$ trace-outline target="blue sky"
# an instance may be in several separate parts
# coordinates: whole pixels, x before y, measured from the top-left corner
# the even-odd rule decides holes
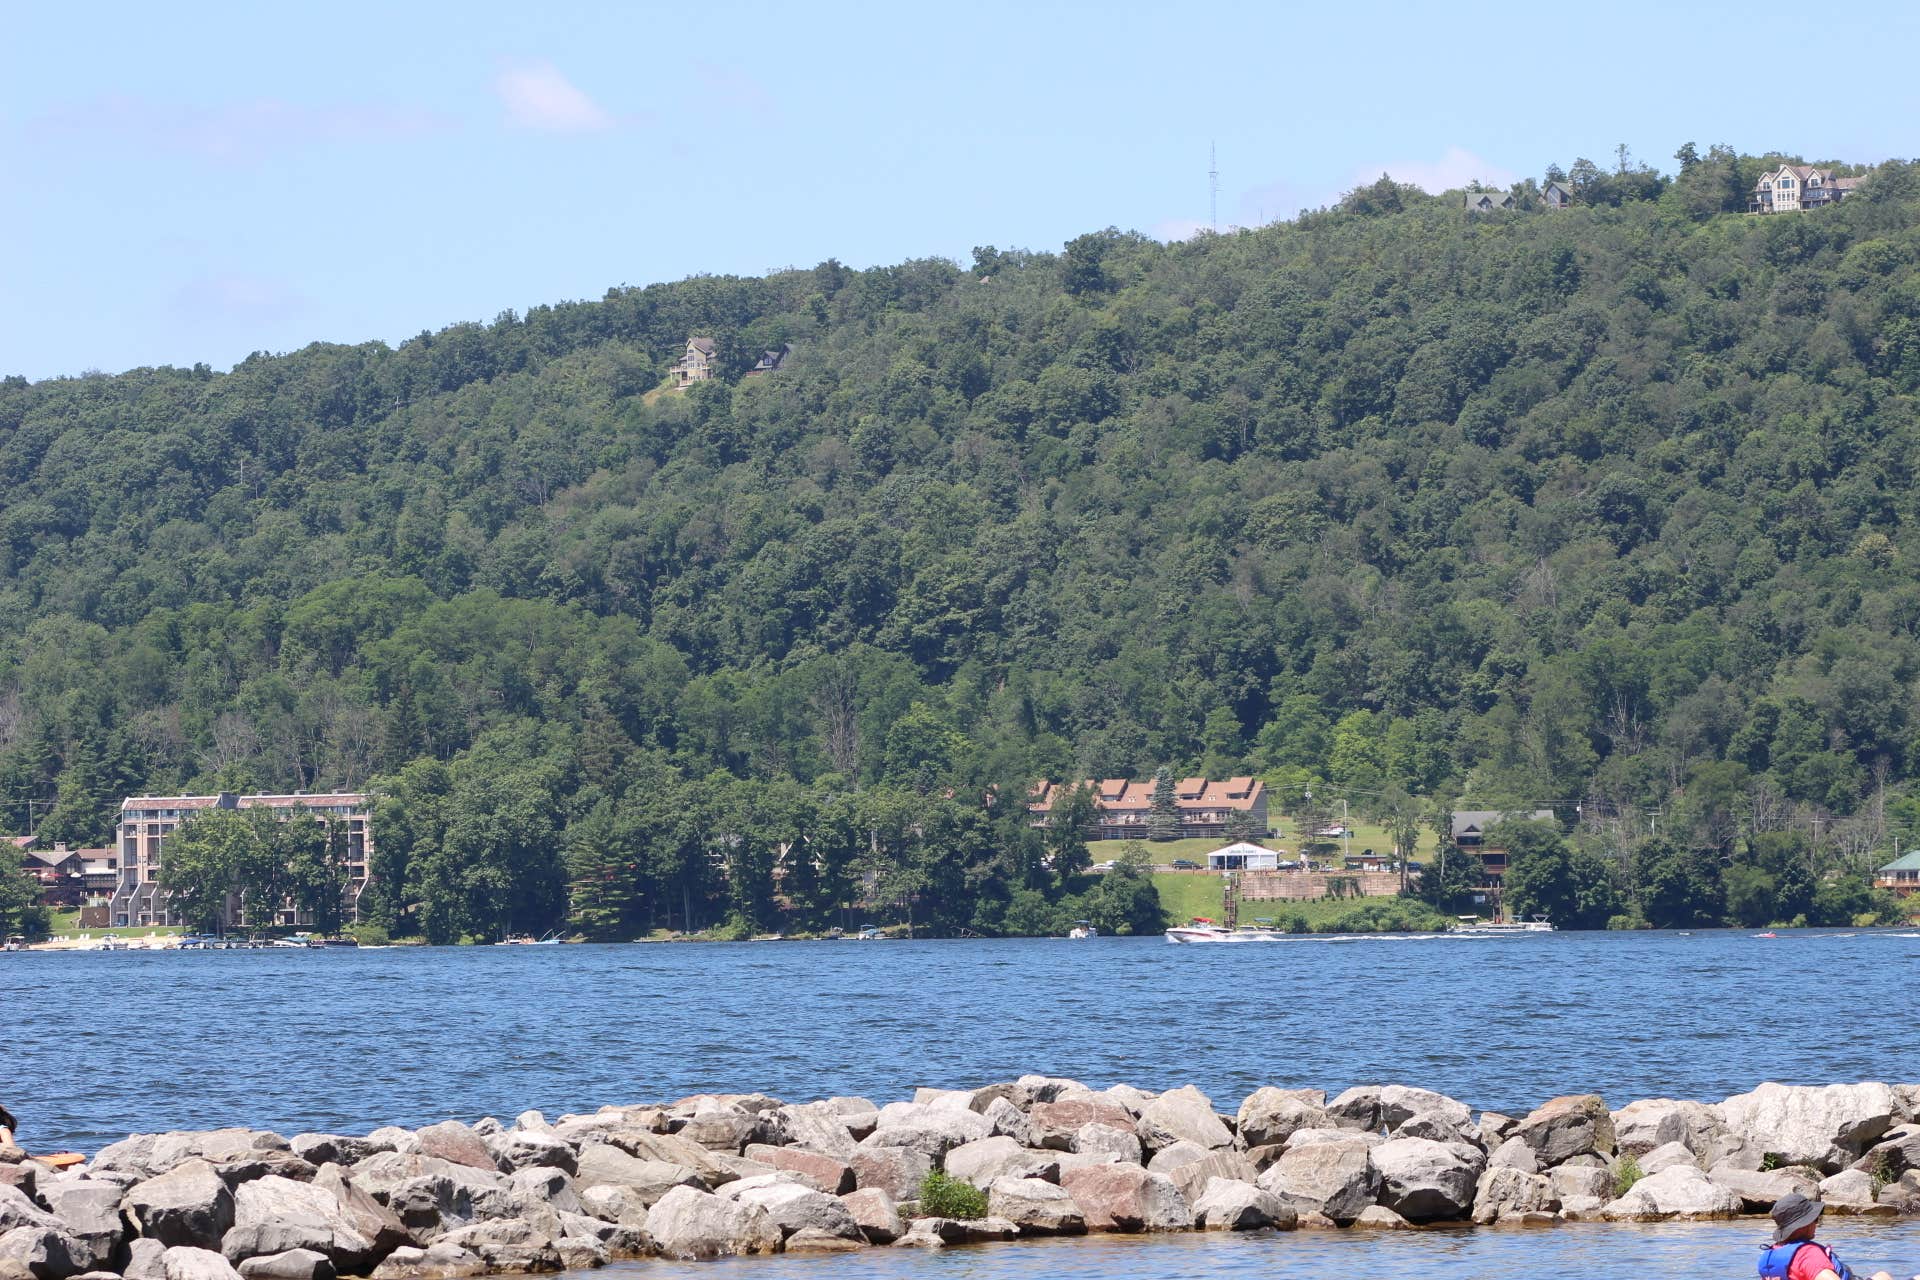
[[[203,360],[223,369],[254,350],[285,351],[312,341],[396,340],[452,322],[697,273],[752,273],[834,257],[861,266],[935,254],[965,260],[976,243],[1044,249],[1106,224],[1177,236],[1207,220],[1207,146],[1217,144],[1223,225],[1289,216],[1385,171],[1435,189],[1476,177],[1504,182],[1583,155],[1606,163],[1619,141],[1663,168],[1683,141],[1865,161],[1920,154],[1920,4],[1557,3],[1077,4],[526,4],[56,4],[45,0],[10,11],[0,60],[0,372],[44,376]]]

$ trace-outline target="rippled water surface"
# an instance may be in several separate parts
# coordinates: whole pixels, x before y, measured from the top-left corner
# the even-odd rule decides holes
[[[1780,936],[1575,934],[1491,939],[1309,939],[1235,947],[1171,947],[1156,939],[589,946],[321,951],[0,954],[0,1099],[20,1116],[29,1147],[90,1149],[134,1131],[248,1124],[282,1131],[348,1130],[541,1109],[550,1114],[709,1090],[770,1092],[793,1100],[857,1092],[885,1102],[921,1085],[973,1085],[1032,1071],[1157,1088],[1195,1082],[1227,1107],[1260,1083],[1329,1088],[1396,1081],[1441,1089],[1477,1107],[1516,1110],[1562,1092],[1598,1090],[1615,1105],[1644,1095],[1716,1099],[1766,1079],[1812,1083],[1916,1076],[1909,1007],[1920,968],[1920,932]]]
[[[1482,1280],[1511,1277],[1682,1280],[1726,1280],[1753,1276],[1763,1223],[1645,1226],[1570,1224],[1550,1228],[1426,1231],[1405,1233],[1315,1232],[1093,1238],[1009,1244],[931,1253],[892,1248],[833,1258],[785,1257],[691,1264],[623,1263],[592,1274],[605,1280],[818,1280],[856,1274],[866,1280],[1107,1280],[1120,1277],[1155,1277],[1164,1280],[1271,1280],[1275,1277],[1354,1277],[1369,1280]],[[1920,1233],[1910,1224],[1865,1225],[1832,1220],[1821,1233],[1862,1277],[1884,1267],[1903,1279],[1920,1267]]]

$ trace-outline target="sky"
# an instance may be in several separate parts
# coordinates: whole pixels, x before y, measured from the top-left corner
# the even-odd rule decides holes
[[[1502,184],[1584,156],[1608,164],[1618,143],[1665,170],[1684,141],[1858,162],[1920,155],[1920,5],[1907,0],[1832,3],[1504,0],[1494,3],[1052,3],[884,4],[428,3],[65,4],[27,0],[9,11],[0,45],[0,373],[40,378],[163,364],[229,367],[252,352],[405,337],[465,320],[701,273],[753,274],[835,258],[858,267],[937,255],[967,262],[975,245],[1054,250],[1073,236],[1110,225],[1171,239],[1209,224],[1209,146],[1217,156],[1222,227],[1292,217],[1384,172],[1436,191],[1477,179]]]

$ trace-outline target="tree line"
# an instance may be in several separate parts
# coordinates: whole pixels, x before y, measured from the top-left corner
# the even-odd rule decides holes
[[[1881,164],[1841,206],[1796,215],[1740,216],[1754,174],[1781,159],[1710,147],[1668,177],[1630,160],[1568,168],[1576,206],[1481,216],[1388,179],[1284,224],[1170,244],[1108,229],[1047,253],[980,247],[973,259],[687,279],[382,343],[256,355],[224,374],[200,365],[0,386],[0,821],[78,844],[106,841],[120,797],[144,791],[379,789],[380,918],[439,938],[559,925],[577,900],[618,925],[765,927],[878,905],[938,930],[1007,930],[1028,893],[1057,909],[1088,893],[1017,812],[1032,779],[1258,772],[1278,793],[1402,807],[1551,808],[1636,896],[1669,844],[1703,866],[1730,914],[1790,919],[1837,878],[1853,883],[1911,833],[1920,756],[1920,577],[1911,462],[1920,441],[1920,168]],[[726,376],[675,395],[660,383],[689,333],[714,336]],[[781,373],[739,380],[757,351],[793,343]]]

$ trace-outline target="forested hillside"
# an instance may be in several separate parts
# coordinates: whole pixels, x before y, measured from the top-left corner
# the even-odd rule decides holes
[[[1839,208],[1759,218],[1736,214],[1760,162],[1717,150],[1676,177],[1575,168],[1582,204],[1480,216],[1387,180],[1289,224],[1167,245],[1112,231],[1078,237],[1059,255],[980,248],[967,268],[935,259],[858,272],[832,262],[757,279],[693,278],[384,343],[254,356],[227,374],[169,368],[0,386],[0,814],[48,840],[103,841],[125,793],[377,786],[380,919],[440,939],[553,924],[574,897],[592,929],[841,920],[863,882],[940,930],[1044,928],[1065,886],[1019,809],[1032,778],[1259,771],[1285,796],[1346,797],[1354,809],[1553,807],[1579,847],[1549,851],[1584,887],[1576,912],[1671,921],[1804,913],[1832,871],[1858,872],[1920,820],[1907,790],[1920,773],[1920,509],[1920,165],[1883,165]],[[714,337],[728,377],[677,394],[659,389],[690,334]],[[1068,907],[1150,922],[1143,885],[1120,876]],[[781,342],[794,353],[779,373],[739,376]]]

